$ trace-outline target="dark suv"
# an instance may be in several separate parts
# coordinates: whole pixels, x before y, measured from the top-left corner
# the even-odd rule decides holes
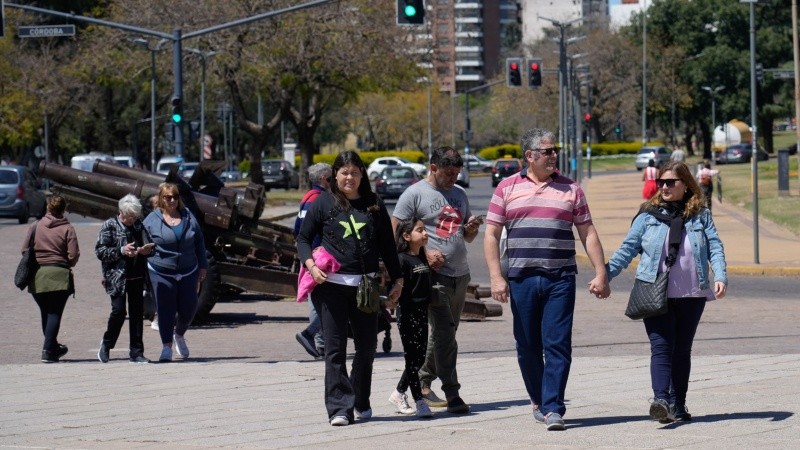
[[[262,162],[262,169],[264,185],[266,190],[270,190],[272,188],[299,189],[299,174],[289,162],[284,160],[267,160]]]
[[[504,179],[521,171],[522,167],[522,164],[520,160],[515,158],[504,158],[495,160],[491,168],[492,186],[495,187]]]

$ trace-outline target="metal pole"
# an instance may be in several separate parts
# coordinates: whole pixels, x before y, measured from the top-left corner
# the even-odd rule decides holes
[[[204,147],[203,143],[205,138],[205,99],[206,77],[206,55],[201,54],[201,104],[200,127],[200,134],[199,138],[200,144],[200,154],[198,159],[202,161],[203,159]]]
[[[150,146],[151,156],[151,170],[155,173],[157,164],[156,157],[156,116],[155,112],[156,108],[156,76],[155,57],[156,49],[150,49],[151,57],[151,97],[150,136],[151,142]]]
[[[465,93],[465,134],[464,138],[465,142],[465,156],[468,156],[470,148],[471,134],[471,123],[469,113],[469,89]]]
[[[644,0],[643,5],[643,51],[642,62],[643,66],[642,71],[642,136],[642,142],[643,146],[647,146],[647,81],[646,70],[647,64],[646,60],[647,24],[647,1]]]
[[[591,142],[592,124],[590,121],[587,125],[587,175],[590,180],[592,176],[591,166],[592,158]],[[592,91],[591,86],[591,79],[587,84],[587,113],[591,116],[591,95]]]
[[[752,143],[752,156],[751,161],[752,165],[753,195],[753,221],[754,243],[754,263],[759,264],[759,226],[758,203],[758,159],[756,101],[756,83],[755,60],[755,3],[751,1],[750,4],[750,69],[751,109]]]
[[[429,78],[428,83],[428,88],[427,92],[428,102],[428,150],[429,160],[432,155],[433,148],[432,127],[432,93],[431,82]]]
[[[792,0],[792,28],[793,32],[792,43],[793,51],[794,73],[794,86],[795,108],[795,121],[796,143],[796,148],[800,148],[800,52],[798,42],[798,15],[797,0]],[[797,153],[798,165],[800,168],[800,153]],[[798,179],[800,182],[800,169],[798,172]]]
[[[182,101],[183,97],[182,92],[182,33],[180,29],[173,30],[173,59],[174,81],[174,87],[173,96],[178,98]],[[184,144],[183,123],[183,119],[178,123],[174,123],[174,135],[173,137],[175,153],[178,157],[182,156],[184,152]]]

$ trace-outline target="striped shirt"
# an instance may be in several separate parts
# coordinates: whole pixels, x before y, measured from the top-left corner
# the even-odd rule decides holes
[[[575,257],[575,240],[572,230],[573,225],[591,224],[592,219],[584,193],[577,183],[555,172],[546,182],[538,183],[528,178],[524,171],[500,182],[492,197],[486,217],[487,223],[506,228],[508,235],[507,241],[509,262],[508,277],[513,278],[534,275],[543,275],[556,278],[578,273]]]

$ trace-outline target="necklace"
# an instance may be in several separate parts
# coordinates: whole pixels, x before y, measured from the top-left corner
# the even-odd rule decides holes
[[[166,222],[167,220],[168,225],[173,226],[174,226],[180,221],[180,217],[168,217],[168,219],[165,215]]]

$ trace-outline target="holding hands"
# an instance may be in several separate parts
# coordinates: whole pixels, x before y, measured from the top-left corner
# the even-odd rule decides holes
[[[603,275],[598,275],[588,283],[588,289],[590,293],[595,295],[599,299],[605,299],[609,297],[611,292],[610,286],[607,279],[607,276]]]
[[[443,265],[445,261],[444,255],[441,251],[437,250],[432,250],[430,251],[426,251],[426,255],[428,262],[430,266],[434,271],[438,271]]]

